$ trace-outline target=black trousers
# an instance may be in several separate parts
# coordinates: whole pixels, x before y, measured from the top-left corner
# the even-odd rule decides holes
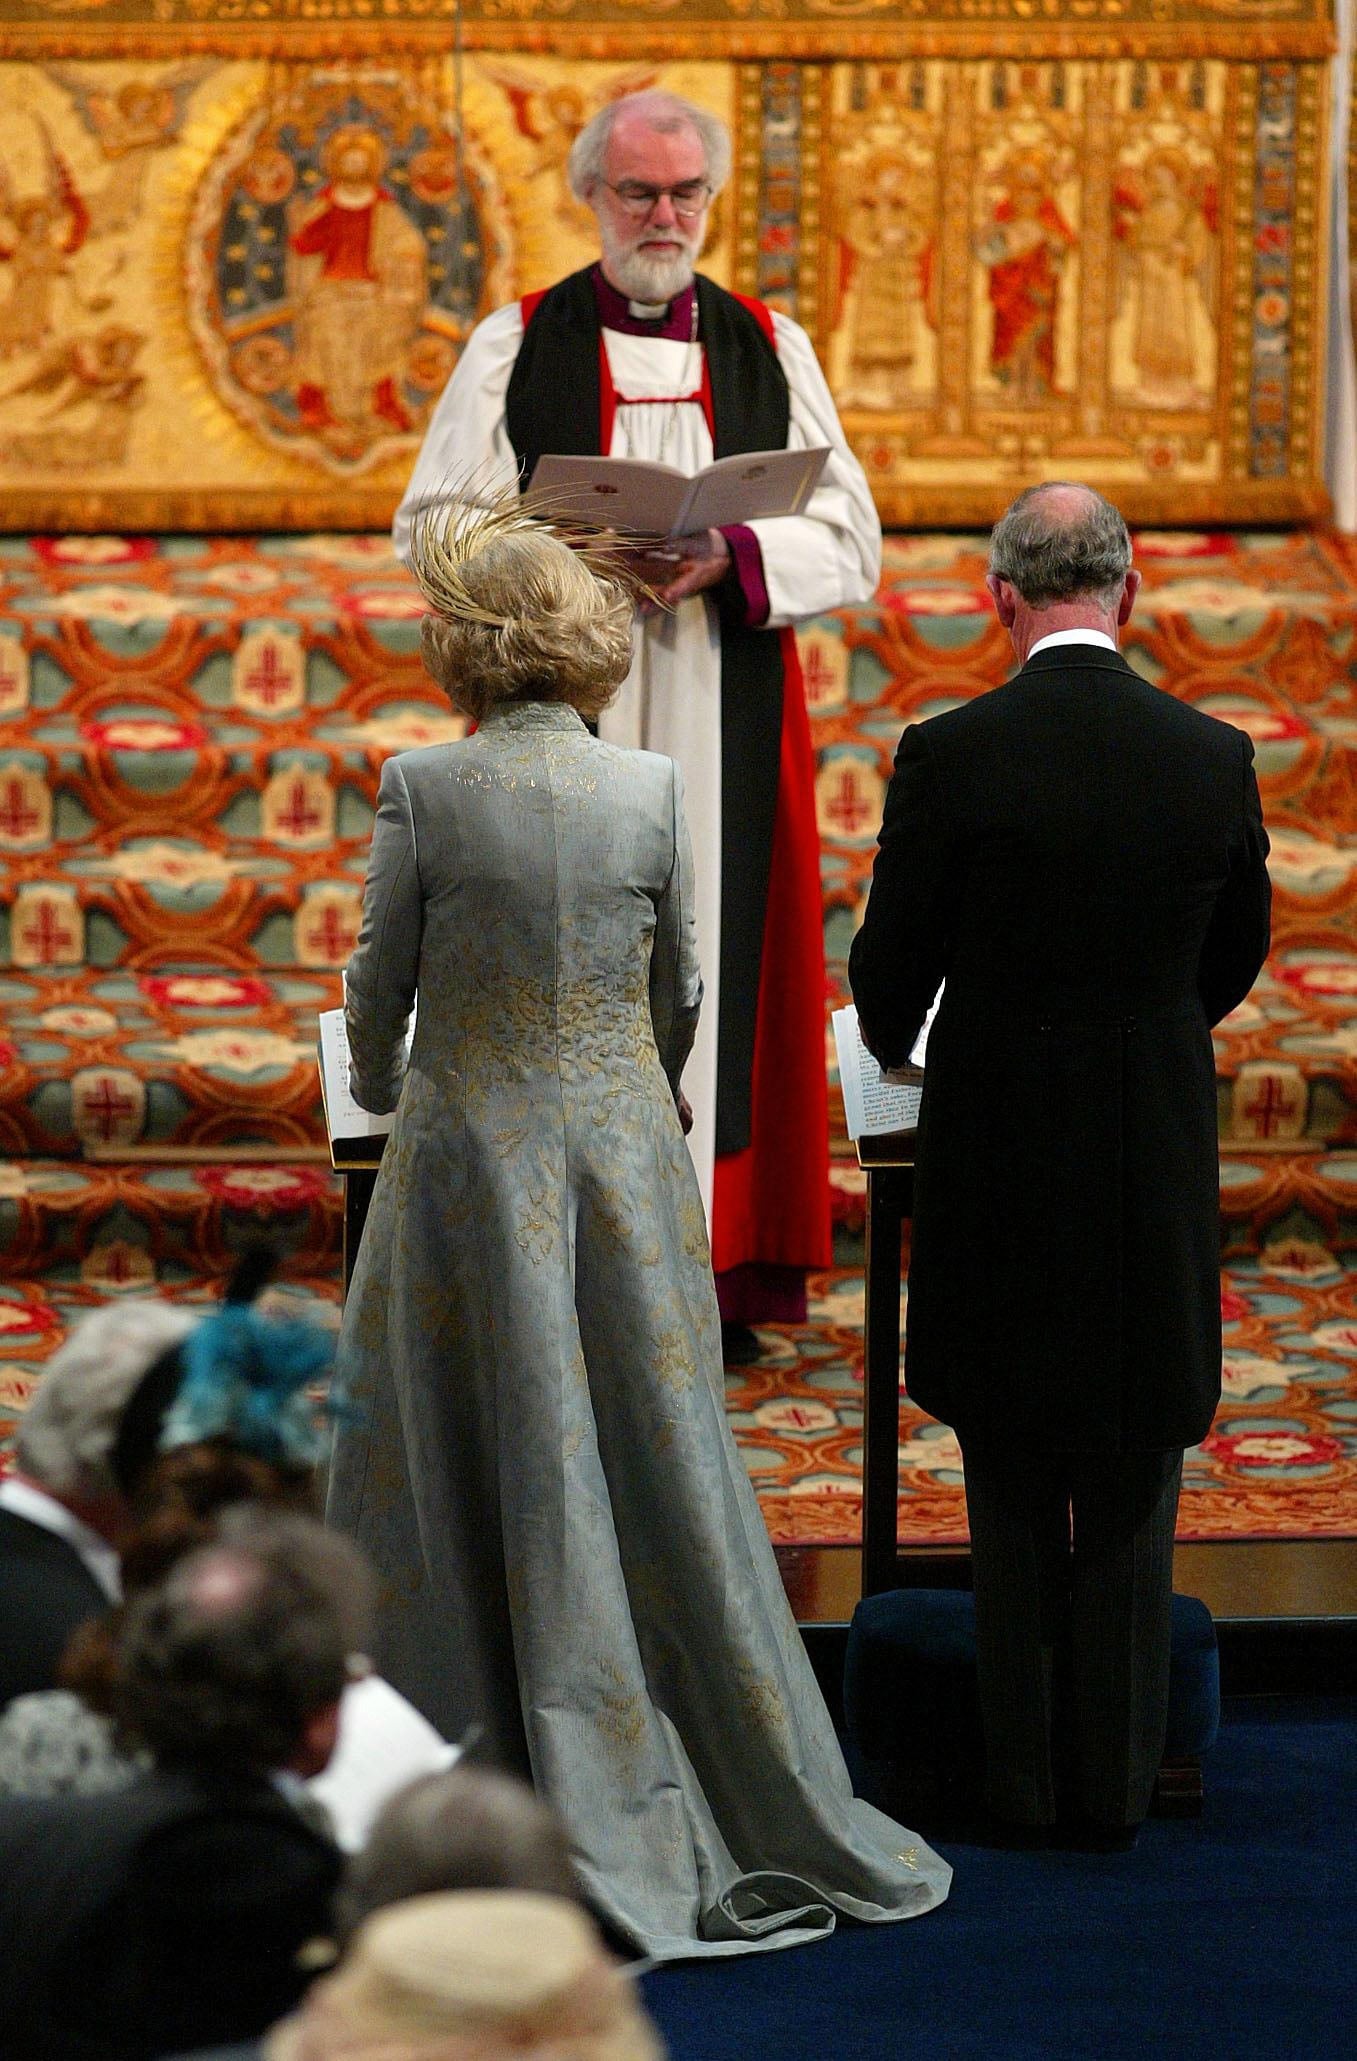
[[[975,1592],[979,1691],[986,1750],[986,1790],[991,1809],[1019,1824],[1050,1825],[1057,1816],[1057,1772],[1067,1773],[1074,1802],[1086,1817],[1111,1828],[1138,1824],[1147,1810],[1164,1743],[1168,1703],[1173,1544],[1183,1451],[1112,1454],[1016,1449],[970,1438],[962,1440]]]

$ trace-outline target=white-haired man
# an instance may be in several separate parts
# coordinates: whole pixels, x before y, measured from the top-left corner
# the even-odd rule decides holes
[[[17,1470],[0,1485],[0,1709],[16,1696],[52,1687],[65,1644],[78,1625],[104,1612],[120,1593],[115,1539],[128,1518],[127,1491],[154,1452],[162,1420],[179,1385],[178,1348],[197,1320],[192,1314],[163,1302],[141,1299],[95,1311],[75,1328],[52,1361],[17,1433]]]
[[[726,1329],[804,1314],[804,1270],[829,1261],[822,941],[811,747],[791,622],[872,595],[880,569],[880,529],[865,478],[848,449],[810,341],[798,324],[695,273],[711,202],[730,170],[730,138],[715,117],[670,93],[646,92],[612,102],[579,134],[570,157],[570,185],[598,218],[601,262],[493,314],[474,331],[437,409],[394,528],[403,553],[416,512],[446,497],[449,480],[526,481],[543,453],[635,455],[694,473],[716,456],[765,448],[830,446],[830,463],[805,513],[687,537],[662,593],[667,607],[638,621],[633,669],[599,730],[607,741],[669,753],[682,765],[697,867],[697,928],[707,1005],[684,1083],[696,1117],[690,1142],[707,1206]]]

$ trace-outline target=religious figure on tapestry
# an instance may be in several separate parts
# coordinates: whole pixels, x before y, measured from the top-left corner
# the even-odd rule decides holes
[[[938,245],[936,223],[936,175],[932,167],[915,162],[899,148],[881,147],[849,168],[839,247],[839,311],[832,325],[837,334],[834,361],[835,390],[840,407],[885,410],[899,407],[908,390],[931,391],[936,383],[936,333],[938,325]]]
[[[454,365],[461,342],[480,312],[487,276],[476,194],[442,110],[413,88],[319,80],[252,115],[220,152],[199,187],[190,268],[190,317],[218,395],[267,441],[344,473],[359,472],[413,442]]]
[[[76,471],[89,464],[118,464],[125,455],[134,411],[144,403],[146,381],[138,362],[147,340],[143,334],[116,322],[107,322],[91,333],[58,340],[41,356],[35,368],[7,388],[0,388],[0,404],[17,401],[27,418],[27,428],[0,405],[0,426],[12,462]]]
[[[70,261],[85,243],[90,231],[90,211],[44,124],[39,124],[43,140],[46,178],[42,189],[20,196],[15,193],[7,168],[0,160],[0,259],[9,285],[0,306],[0,359],[43,347],[53,333],[59,290],[70,278]]]
[[[1168,408],[1210,405],[1214,388],[1217,334],[1215,310],[1219,217],[1218,189],[1212,166],[1194,164],[1183,148],[1154,147],[1138,163],[1126,162],[1119,168],[1114,196],[1114,231],[1117,243],[1118,314],[1123,320],[1132,377],[1113,381],[1136,401]]]
[[[590,211],[571,194],[565,170],[570,150],[586,124],[608,102],[658,85],[660,66],[636,66],[611,74],[603,83],[591,85],[559,77],[545,78],[528,68],[481,57],[477,68],[503,92],[509,102],[516,132],[533,146],[533,154],[522,175],[528,182],[544,181],[550,192],[553,212],[563,227],[591,237],[594,225]]]
[[[362,433],[382,422],[402,433],[411,430],[414,419],[400,395],[406,353],[418,329],[428,287],[425,238],[380,180],[388,154],[372,128],[352,125],[334,131],[322,157],[328,181],[314,197],[296,202],[288,215],[288,278],[295,336],[292,375],[300,419],[305,429]]]
[[[1012,150],[993,181],[996,195],[978,241],[977,255],[987,274],[987,298],[993,315],[987,367],[1012,400],[1022,405],[1041,405],[1056,396],[1056,351],[1058,323],[1067,259],[1079,240],[1054,195],[1059,175],[1055,153],[1040,145]]]
[[[217,68],[211,60],[182,64],[150,76],[136,76],[115,84],[104,80],[105,67],[49,66],[46,73],[72,98],[82,123],[109,167],[108,176],[88,198],[92,235],[124,231],[135,225],[142,211],[150,163],[177,142],[191,90]]]

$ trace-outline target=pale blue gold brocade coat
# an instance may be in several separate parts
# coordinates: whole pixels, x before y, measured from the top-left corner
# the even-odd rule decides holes
[[[692,927],[692,863],[677,771],[670,759],[599,744],[568,707],[501,705],[470,740],[399,755],[384,767],[358,948],[348,970],[348,1030],[358,1099],[377,1110],[398,1102],[345,1314],[339,1364],[366,1416],[339,1436],[328,1514],[367,1548],[384,1579],[393,1678],[450,1730],[477,1717],[565,1818],[587,1892],[622,1930],[662,1958],[788,1944],[831,1930],[834,1911],[873,1921],[922,1913],[945,1896],[950,1870],[921,1842],[854,1798],[783,1593],[761,1516],[724,1416],[719,1322],[701,1203],[674,1102],[702,996]],[[402,1033],[418,990],[417,1032],[402,1080]]]

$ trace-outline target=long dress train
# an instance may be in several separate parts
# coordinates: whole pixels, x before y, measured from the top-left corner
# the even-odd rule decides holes
[[[339,1437],[328,1514],[370,1552],[386,1585],[387,1671],[446,1728],[475,1714],[566,1820],[587,1893],[616,1926],[659,1959],[790,1945],[831,1931],[836,1913],[875,1922],[923,1913],[945,1897],[951,1871],[924,1843],[852,1796],[845,1766],[786,1601],[760,1512],[725,1419],[719,1321],[699,1191],[674,1108],[701,992],[692,933],[692,873],[678,775],[670,760],[599,744],[567,707],[500,705],[473,738],[387,762],[368,876],[363,933],[349,975],[350,1038],[359,1096],[399,1112],[385,1153],[344,1317],[340,1370],[364,1416]],[[400,1040],[417,987],[418,1027],[401,1090]]]

